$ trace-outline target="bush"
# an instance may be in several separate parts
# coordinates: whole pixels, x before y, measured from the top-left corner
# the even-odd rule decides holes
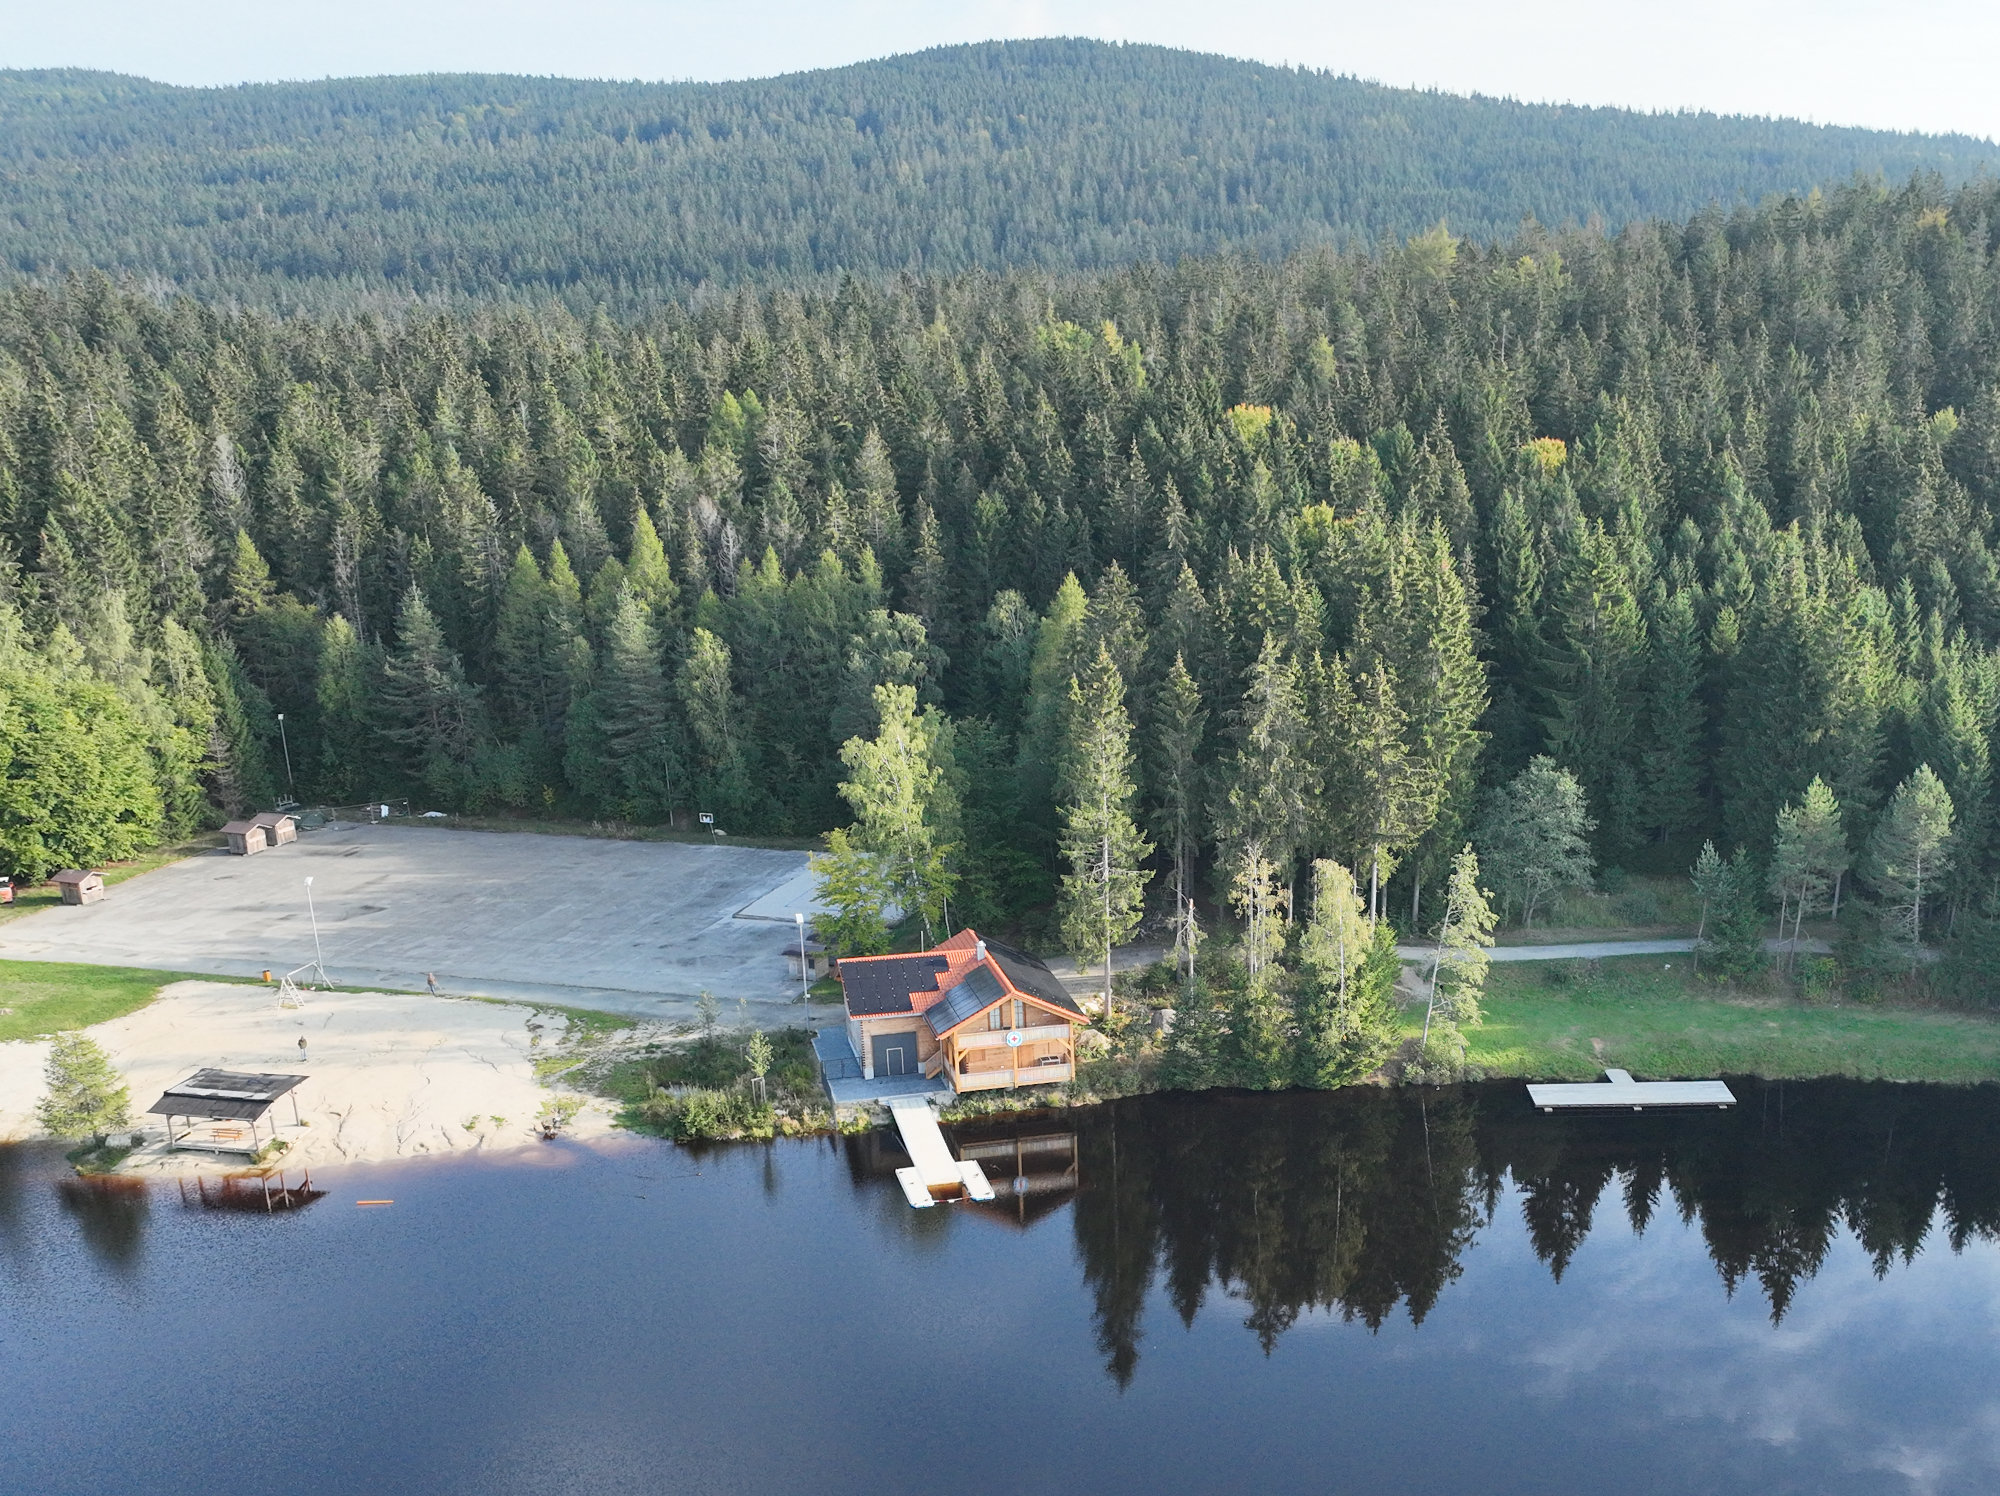
[[[676,1092],[656,1088],[636,1109],[641,1122],[678,1141],[722,1140],[748,1137],[768,1139],[776,1133],[776,1111],[767,1103],[757,1101],[747,1090],[737,1087],[722,1089],[692,1087]]]
[[[1612,907],[1618,918],[1628,925],[1656,925],[1663,922],[1663,909],[1658,893],[1647,885],[1635,885],[1614,900]]]
[[[1798,980],[1800,995],[1808,1002],[1818,1003],[1830,1000],[1840,985],[1840,971],[1838,965],[1830,956],[1814,956],[1803,959],[1798,967]]]

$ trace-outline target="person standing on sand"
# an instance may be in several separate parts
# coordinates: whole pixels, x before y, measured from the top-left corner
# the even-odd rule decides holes
[[[431,996],[440,996],[434,973],[427,972],[426,977],[428,990]]]

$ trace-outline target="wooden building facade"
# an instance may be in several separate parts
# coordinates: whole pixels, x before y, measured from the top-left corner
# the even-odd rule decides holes
[[[944,1079],[955,1092],[1061,1083],[1075,1078],[1076,1035],[1089,1021],[1062,984],[1039,959],[1008,946],[984,940],[968,928],[927,953],[841,959],[837,971],[843,987],[849,1042],[868,1080],[906,1075]]]

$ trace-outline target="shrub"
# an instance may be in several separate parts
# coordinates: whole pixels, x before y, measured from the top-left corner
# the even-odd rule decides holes
[[[1802,960],[1797,971],[1800,994],[1807,1001],[1816,1003],[1829,1001],[1839,986],[1840,974],[1838,965],[1830,956],[1814,956]]]
[[[1661,901],[1656,891],[1644,885],[1631,886],[1613,901],[1613,911],[1624,923],[1632,925],[1655,925],[1662,922],[1663,916]]]
[[[719,1140],[745,1137],[772,1138],[776,1129],[776,1111],[767,1103],[758,1101],[742,1088],[717,1089],[690,1087],[675,1092],[656,1087],[636,1109],[642,1122],[679,1141]]]

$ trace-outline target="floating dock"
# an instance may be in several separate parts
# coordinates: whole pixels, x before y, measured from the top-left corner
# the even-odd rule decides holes
[[[937,1123],[936,1114],[927,1099],[919,1097],[894,1098],[887,1102],[913,1164],[895,1171],[910,1206],[920,1208],[932,1206],[940,1199],[970,1198],[976,1200],[992,1200],[995,1193],[977,1161],[955,1161]]]
[[[1679,1081],[1639,1082],[1623,1069],[1608,1069],[1605,1083],[1572,1083],[1528,1085],[1531,1102],[1543,1112],[1566,1110],[1621,1110],[1641,1111],[1651,1108],[1730,1108],[1737,1100],[1722,1081]]]

